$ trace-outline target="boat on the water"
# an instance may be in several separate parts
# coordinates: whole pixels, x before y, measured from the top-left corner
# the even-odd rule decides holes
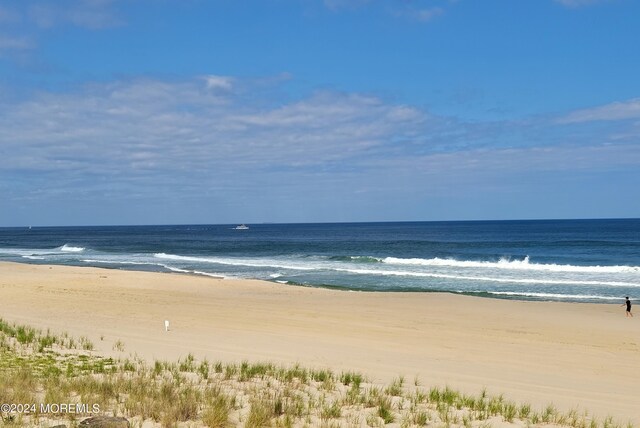
[[[241,224],[237,226],[233,229],[238,230],[247,230],[250,228],[244,224]]]

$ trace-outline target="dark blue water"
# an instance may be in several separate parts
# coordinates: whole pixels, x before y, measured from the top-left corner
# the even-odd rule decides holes
[[[509,221],[318,224],[267,224],[249,225],[249,230],[237,230],[231,225],[134,226],[98,227],[0,228],[0,260],[44,264],[59,264],[135,270],[167,271],[232,278],[254,278],[300,285],[335,287],[354,290],[387,291],[445,291],[505,298],[607,302],[617,301],[622,297],[640,295],[640,219],[617,220]]]

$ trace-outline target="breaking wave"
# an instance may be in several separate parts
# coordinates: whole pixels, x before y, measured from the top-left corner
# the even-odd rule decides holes
[[[463,268],[483,268],[532,271],[564,272],[585,273],[619,273],[640,272],[640,267],[636,266],[585,266],[531,263],[528,256],[521,260],[513,260],[506,258],[501,258],[498,262],[484,261],[463,261],[451,259],[434,258],[430,259],[412,258],[403,258],[387,257],[382,259],[382,263],[397,265],[430,266],[456,267]]]
[[[254,259],[184,256],[155,252],[154,257],[164,260],[188,263],[199,263],[225,265],[252,268],[279,269],[293,271],[337,272],[374,277],[432,278],[461,281],[490,282],[504,284],[596,286],[625,287],[640,288],[640,280],[635,282],[626,280],[606,280],[594,274],[611,273],[623,273],[632,275],[621,275],[621,279],[636,279],[634,274],[640,273],[639,268],[626,266],[605,267],[595,266],[541,265],[530,263],[528,259],[517,261],[488,262],[460,261],[444,259],[407,259],[391,258],[381,259],[382,263],[366,268],[358,267],[361,257],[357,257],[350,267],[345,257],[338,262],[332,257],[321,259]],[[533,275],[540,271],[560,273],[557,275]],[[269,278],[277,278],[284,275],[279,271],[277,274],[269,274]],[[505,269],[513,269],[512,275],[505,276]],[[403,266],[407,269],[395,269],[391,266]],[[523,266],[534,267],[529,269]]]
[[[79,247],[73,246],[66,244],[63,245],[63,246],[59,248],[60,251],[65,252],[76,253],[84,251],[86,249],[83,247]]]

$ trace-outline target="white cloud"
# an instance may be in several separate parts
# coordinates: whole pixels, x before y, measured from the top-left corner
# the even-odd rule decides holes
[[[28,50],[35,50],[40,39],[47,30],[58,27],[71,25],[92,30],[97,30],[122,25],[123,21],[117,15],[113,6],[117,0],[36,0],[30,1],[16,2],[15,8],[0,7],[0,23],[2,31],[0,35],[0,58],[9,58],[20,64],[34,63],[29,60],[31,54]]]
[[[231,90],[233,86],[233,78],[224,76],[209,75],[205,77],[205,79],[207,88],[215,90],[217,89],[222,90]]]
[[[640,118],[640,98],[636,98],[621,102],[616,102],[593,108],[577,110],[566,115],[558,120],[559,123],[576,123],[596,121],[615,121],[620,120]]]
[[[433,167],[439,164],[448,168],[461,171],[466,170],[468,174],[480,170],[491,171],[495,174],[504,176],[505,172],[514,173],[520,172],[539,173],[554,171],[575,171],[613,170],[626,166],[640,165],[640,148],[636,145],[593,144],[584,146],[574,145],[563,145],[551,147],[535,147],[474,150],[426,157]]]
[[[473,149],[442,153],[432,153],[416,156],[402,156],[392,159],[375,159],[368,162],[374,169],[394,171],[408,171],[415,179],[420,177],[428,182],[428,177],[442,177],[446,176],[460,178],[465,177],[469,180],[482,176],[505,177],[520,173],[540,174],[550,172],[616,170],[625,167],[634,167],[640,164],[640,147],[636,144],[623,144],[562,145],[551,147],[531,147],[491,148]]]
[[[80,205],[84,201],[135,201],[143,205],[152,200],[161,208],[165,200],[187,204],[196,201],[208,201],[208,210],[227,207],[231,199],[239,212],[246,209],[244,198],[260,201],[276,210],[290,211],[303,200],[333,210],[357,195],[403,195],[405,203],[425,194],[445,195],[467,189],[515,191],[522,176],[535,181],[548,173],[568,177],[637,169],[640,164],[640,148],[637,139],[602,145],[603,135],[593,135],[589,141],[566,138],[582,124],[555,127],[547,121],[535,123],[467,123],[452,117],[435,117],[413,106],[389,102],[371,95],[322,91],[288,102],[273,98],[273,88],[264,88],[265,81],[233,78],[232,90],[210,87],[207,75],[185,80],[134,79],[91,84],[66,92],[42,92],[18,103],[0,95],[0,183],[13,183],[1,193],[6,204],[20,205],[22,200],[38,204],[63,199]],[[334,199],[333,204],[323,204],[323,198]]]
[[[0,146],[7,155],[0,157],[0,170],[55,171],[72,174],[115,174],[135,180],[160,174],[202,174],[210,176],[233,169],[254,168],[299,168],[331,164],[354,156],[367,157],[371,149],[386,145],[395,137],[413,132],[422,127],[428,116],[408,106],[389,104],[375,97],[331,92],[321,92],[307,98],[283,105],[271,105],[268,100],[258,98],[247,101],[245,96],[226,91],[211,91],[208,79],[195,79],[179,82],[146,79],[89,85],[73,93],[45,93],[16,105],[0,105]]]

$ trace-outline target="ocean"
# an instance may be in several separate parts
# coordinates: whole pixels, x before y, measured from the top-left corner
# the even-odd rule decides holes
[[[251,278],[310,287],[326,287],[357,291],[378,291],[447,292],[507,299],[622,303],[623,297],[640,298],[640,219],[615,219],[611,220],[557,220],[287,224],[250,224],[248,230],[237,230],[233,225],[127,226],[0,228],[0,261],[97,267],[113,269],[156,271],[230,278]]]

